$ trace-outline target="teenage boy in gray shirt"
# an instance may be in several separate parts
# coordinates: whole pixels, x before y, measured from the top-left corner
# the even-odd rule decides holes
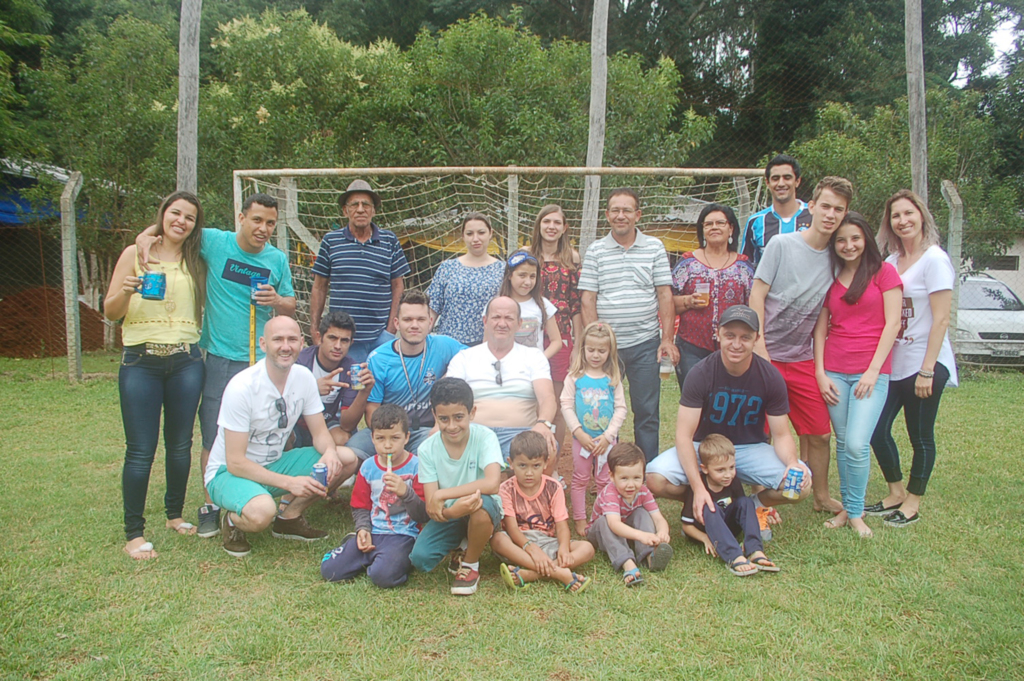
[[[812,475],[815,510],[837,513],[843,509],[841,503],[830,497],[828,487],[831,425],[827,408],[818,388],[814,367],[812,342],[813,330],[826,294],[834,279],[828,248],[831,235],[837,230],[847,212],[852,195],[852,184],[844,178],[829,176],[819,182],[808,205],[812,225],[805,231],[777,236],[770,241],[756,270],[748,305],[764,320],[764,330],[755,347],[755,352],[771,362],[780,372],[786,382],[790,407],[790,419],[799,437],[801,459],[807,462]]]

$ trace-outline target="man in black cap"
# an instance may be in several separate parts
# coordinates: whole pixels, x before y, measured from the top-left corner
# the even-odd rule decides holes
[[[393,320],[397,314],[398,301],[404,289],[403,277],[411,270],[396,235],[375,225],[373,219],[381,205],[381,199],[365,180],[354,180],[339,198],[339,205],[347,225],[324,236],[313,269],[314,281],[310,299],[311,313],[311,332],[315,345],[320,343],[319,324],[326,302],[329,310],[344,310],[356,321],[356,335],[348,353],[354,363],[363,363],[374,348],[395,338]]]
[[[676,425],[676,446],[659,455],[647,468],[647,485],[655,496],[683,500],[687,484],[692,491],[693,509],[698,521],[704,524],[703,515],[715,507],[700,475],[696,450],[707,435],[716,433],[727,437],[735,447],[736,474],[743,483],[764,486],[764,490],[754,495],[755,507],[768,507],[797,501],[782,496],[781,492],[788,469],[797,467],[804,472],[802,499],[810,489],[811,473],[798,458],[796,446],[788,425],[789,406],[786,385],[778,370],[754,352],[760,326],[758,315],[746,305],[734,305],[721,315],[718,331],[720,349],[702,360],[687,374],[682,391]],[[772,435],[772,444],[768,443],[767,431]]]

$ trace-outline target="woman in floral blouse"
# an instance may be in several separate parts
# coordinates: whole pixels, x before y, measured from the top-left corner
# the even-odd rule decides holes
[[[728,307],[738,304],[747,304],[755,272],[747,257],[737,252],[739,240],[739,224],[731,207],[715,203],[707,205],[701,212],[697,224],[697,232],[700,248],[683,254],[673,272],[674,305],[679,317],[679,327],[675,343],[680,352],[680,361],[675,368],[681,390],[686,375],[699,361],[717,349],[716,337],[719,318]]]

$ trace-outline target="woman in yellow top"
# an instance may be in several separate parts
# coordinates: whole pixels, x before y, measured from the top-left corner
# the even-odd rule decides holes
[[[203,212],[195,194],[179,191],[167,196],[159,207],[156,224],[163,240],[151,250],[149,271],[164,274],[165,292],[162,299],[144,298],[140,291],[143,281],[134,244],[123,251],[115,267],[104,303],[104,315],[111,320],[123,319],[123,354],[119,374],[120,404],[126,440],[126,452],[122,478],[126,551],[133,559],[150,559],[158,555],[144,536],[144,512],[150,474],[158,442],[160,419],[163,410],[167,488],[164,499],[168,528],[184,535],[195,534],[195,527],[181,519],[190,467],[194,421],[204,381],[204,367],[199,347],[206,268],[200,257]]]

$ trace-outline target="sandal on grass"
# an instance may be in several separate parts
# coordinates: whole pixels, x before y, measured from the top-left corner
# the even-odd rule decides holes
[[[130,550],[125,546],[124,550],[132,559],[139,560],[146,560],[157,557],[155,555],[146,557],[144,557],[140,554],[154,552],[154,545],[150,542],[147,541],[140,545],[134,549]]]
[[[726,564],[728,570],[734,575],[740,577],[745,577],[757,574],[759,571],[756,565],[746,558],[740,556],[730,564]],[[754,569],[744,570],[740,570],[736,568],[750,566]]]
[[[499,568],[500,575],[505,583],[514,590],[521,590],[525,589],[530,585],[519,575],[520,568],[516,566],[512,566],[502,563]]]
[[[781,571],[782,569],[764,555],[755,558],[750,556],[749,560],[757,567],[759,571],[776,573]]]
[[[657,546],[647,558],[647,567],[653,571],[661,571],[666,569],[674,554],[672,546],[667,543],[662,543]]]
[[[643,585],[644,580],[639,568],[635,568],[623,571],[623,582],[626,587],[634,587]]]
[[[572,575],[572,581],[568,584],[565,585],[565,590],[574,594],[581,594],[591,583],[593,578],[573,572]]]
[[[175,526],[167,525],[167,529],[176,532],[181,535],[188,536],[196,533],[196,526],[188,522],[184,522],[184,521]]]

